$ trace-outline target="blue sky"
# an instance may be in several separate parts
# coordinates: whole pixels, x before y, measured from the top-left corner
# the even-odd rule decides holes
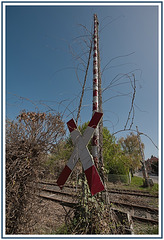
[[[135,129],[137,125],[140,131],[147,135],[158,145],[158,32],[158,6],[145,6],[137,4],[134,6],[121,6],[117,4],[113,6],[108,5],[95,7],[94,4],[91,6],[36,6],[8,6],[6,12],[6,96],[7,116],[13,120],[23,108],[29,111],[35,110],[36,106],[42,111],[47,110],[45,104],[56,111],[64,113],[63,118],[65,122],[69,121],[72,117],[76,118],[81,88],[80,82],[83,83],[85,67],[80,63],[79,55],[87,62],[88,50],[83,42],[91,36],[89,32],[93,31],[93,14],[96,13],[99,20],[99,29],[100,47],[102,78],[104,125],[113,133],[124,129],[131,106],[133,90],[129,79],[133,79],[132,74],[135,74],[136,84],[136,92],[134,104],[134,117],[132,129]],[[81,114],[79,124],[83,123],[90,120],[92,113],[92,58],[91,60]],[[145,158],[149,158],[152,155],[158,156],[158,152],[150,140],[142,134],[141,139],[145,145]],[[126,131],[115,135],[117,139],[122,136],[125,136],[130,132]],[[108,88],[113,79],[113,84]],[[129,128],[131,121],[131,117],[128,126]],[[89,31],[84,31],[86,27]]]

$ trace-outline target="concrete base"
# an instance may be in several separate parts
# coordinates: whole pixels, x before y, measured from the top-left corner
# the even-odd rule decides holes
[[[144,181],[144,185],[142,186],[147,187],[152,187],[154,184],[152,179],[150,178],[146,178]]]

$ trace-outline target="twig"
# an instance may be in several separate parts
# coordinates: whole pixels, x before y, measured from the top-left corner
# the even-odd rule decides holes
[[[137,134],[137,131],[132,129],[122,129],[124,130],[120,130],[118,131],[113,133],[112,136],[118,134],[118,133],[127,131],[136,132]],[[158,150],[159,150],[158,146],[153,142],[153,140],[146,134],[141,132],[138,134],[146,136]]]
[[[133,73],[134,81],[134,86],[131,81],[131,85],[133,89],[133,94],[132,99],[131,106],[128,116],[126,123],[124,127],[125,130],[130,119],[130,115],[131,115],[133,109],[133,115],[129,130],[130,130],[133,124],[134,116],[134,102],[136,91],[135,76]]]
[[[89,52],[88,61],[85,74],[84,80],[82,88],[82,93],[81,94],[80,101],[79,105],[78,110],[76,121],[76,125],[78,122],[78,121],[80,114],[82,103],[83,98],[84,94],[84,93],[86,82],[87,77],[88,73],[89,66],[91,57],[92,47],[92,40],[91,42],[90,51]]]

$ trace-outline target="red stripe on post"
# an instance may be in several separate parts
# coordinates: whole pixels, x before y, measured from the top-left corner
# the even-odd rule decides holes
[[[93,79],[93,83],[96,84],[97,84],[98,80],[99,79],[94,78],[96,79]]]
[[[66,165],[59,177],[57,181],[57,185],[61,188],[59,189],[62,189],[71,172],[73,171]]]
[[[94,195],[99,192],[103,191],[105,189],[98,173],[95,166],[94,165],[92,166],[86,170],[85,169],[85,174],[87,179],[90,190],[92,195]]]
[[[94,104],[93,102],[93,111],[97,111],[98,110],[97,103],[96,101]]]
[[[99,91],[95,90],[93,92],[93,97],[96,96],[98,96],[98,92]]]
[[[67,122],[67,126],[68,126],[70,132],[71,132],[76,129],[77,129],[77,127],[75,122],[72,118],[71,120]]]
[[[93,69],[93,74],[96,74],[98,72],[97,69]]]
[[[94,115],[93,115],[91,120],[88,125],[89,127],[96,128],[103,114],[104,113],[96,112],[95,111]]]

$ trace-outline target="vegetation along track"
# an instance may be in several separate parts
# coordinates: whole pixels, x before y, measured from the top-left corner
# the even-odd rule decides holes
[[[108,189],[109,200],[112,207],[114,209],[125,212],[128,212],[134,221],[149,223],[157,225],[158,223],[158,197],[159,196],[150,194],[147,192],[138,191],[130,190]],[[49,200],[57,202],[62,205],[69,206],[67,207],[72,207],[76,205],[77,203],[77,197],[78,199],[77,190],[79,188],[66,185],[61,191],[57,185],[56,183],[42,181],[38,183],[38,193],[39,197]]]

